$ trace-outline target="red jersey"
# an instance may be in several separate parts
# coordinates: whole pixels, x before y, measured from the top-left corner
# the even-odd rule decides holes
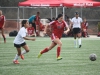
[[[50,22],[49,25],[51,25],[51,29],[52,35],[59,38],[60,39],[61,38],[64,31],[64,28],[69,26],[67,24],[65,21],[59,22],[56,20],[57,21]]]
[[[87,29],[88,25],[88,23],[86,22],[82,22],[82,29]]]
[[[40,17],[38,16],[36,16],[36,25],[40,25]]]
[[[5,21],[5,16],[3,15],[1,16],[0,17],[0,27],[1,29]]]
[[[28,35],[30,35],[34,34],[34,27],[29,27],[28,29],[27,27]]]

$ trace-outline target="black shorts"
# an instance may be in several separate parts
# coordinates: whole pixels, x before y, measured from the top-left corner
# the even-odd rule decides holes
[[[73,28],[73,34],[77,34],[81,32],[81,29],[79,28]]]
[[[21,44],[15,44],[14,42],[14,47],[19,48],[26,45],[26,42],[25,42]]]

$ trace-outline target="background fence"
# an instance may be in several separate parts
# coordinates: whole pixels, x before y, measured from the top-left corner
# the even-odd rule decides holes
[[[4,15],[5,15],[6,19],[5,32],[8,33],[14,30],[17,30],[18,31],[20,27],[19,20],[22,19],[27,19],[31,16],[36,14],[37,11],[41,12],[40,13],[40,15],[41,19],[50,18],[52,15],[52,17],[56,17],[57,16],[56,13],[59,13],[57,14],[62,13],[63,10],[62,7],[58,7],[58,9],[55,8],[39,8],[33,7],[35,8],[31,7],[0,7],[0,10],[2,10]],[[65,14],[69,16],[70,18],[74,17],[74,12],[77,11],[79,12],[81,17],[84,18],[84,16],[87,20],[89,24],[89,28],[88,30],[89,34],[97,34],[98,31],[97,26],[97,25],[100,20],[100,9],[99,7],[93,8],[66,8],[65,6]],[[52,13],[51,10],[51,9],[52,9]],[[56,11],[57,9],[57,12]]]

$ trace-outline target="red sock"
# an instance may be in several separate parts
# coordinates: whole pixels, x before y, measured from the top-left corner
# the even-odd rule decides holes
[[[61,47],[57,47],[57,57],[61,56],[60,55]]]
[[[45,49],[41,51],[41,54],[48,52],[49,50],[50,49],[46,48]]]

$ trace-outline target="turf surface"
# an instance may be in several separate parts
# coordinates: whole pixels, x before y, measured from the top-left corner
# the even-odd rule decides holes
[[[15,55],[17,52],[15,48],[14,46],[13,48],[13,42],[14,38],[13,37],[11,38],[7,38],[7,42],[5,45],[1,39],[0,48],[0,75],[100,75],[100,38],[82,38],[82,48],[74,48],[74,42],[73,38],[62,38],[61,40],[63,44],[62,46],[61,57],[63,57],[63,59],[59,61],[56,60],[56,47],[54,48],[50,51],[49,52],[42,55],[41,58],[38,59],[37,56],[40,50],[41,50],[50,45],[51,41],[50,42],[50,38],[36,38],[36,41],[26,41],[30,49],[30,52],[24,55],[25,59],[23,60],[19,59],[20,64],[16,64],[18,65],[12,63],[13,59],[14,59]],[[89,56],[91,53],[95,53],[97,56],[97,60],[95,61],[91,61],[89,60]]]

